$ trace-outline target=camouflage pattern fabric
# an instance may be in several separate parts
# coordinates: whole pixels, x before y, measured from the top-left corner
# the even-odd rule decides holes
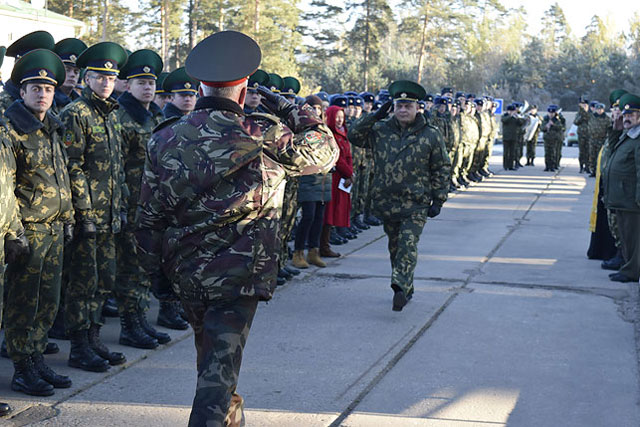
[[[65,142],[69,159],[69,172],[76,219],[86,219],[95,221],[98,232],[106,232],[119,233],[121,228],[120,211],[127,208],[123,204],[123,194],[127,193],[123,168],[121,125],[114,110],[119,107],[114,99],[101,100],[87,86],[83,91],[81,97],[67,106],[60,114],[60,118],[65,126]]]
[[[118,99],[120,106],[116,113],[122,129],[124,168],[125,179],[129,192],[124,203],[128,207],[127,216],[127,226],[116,239],[117,247],[117,277],[114,290],[120,302],[118,309],[122,312],[136,313],[142,310],[148,310],[150,302],[150,281],[143,272],[137,250],[135,238],[133,231],[146,153],[146,146],[154,128],[165,120],[161,110],[156,104],[152,103],[147,111],[135,97],[128,92],[124,92]]]
[[[28,239],[31,252],[29,256],[9,266],[7,276],[7,307],[5,313],[5,327],[7,347],[11,359],[15,362],[22,361],[35,352],[43,355],[47,342],[47,334],[53,323],[57,312],[59,303],[63,256],[63,248],[62,223],[56,223],[49,232],[35,231],[30,228],[27,222],[25,234]]]
[[[479,139],[474,153],[474,157],[471,169],[470,171],[477,173],[483,168],[487,157],[489,140],[491,138],[492,130],[491,117],[488,111],[482,111],[477,113],[476,114],[476,119],[479,125]]]
[[[404,131],[394,117],[379,122],[372,116],[366,116],[355,123],[349,131],[348,138],[354,145],[361,146],[371,143],[374,157],[374,179],[372,185],[372,206],[375,215],[382,219],[389,218],[407,217],[417,214],[425,215],[432,203],[442,204],[447,200],[450,178],[450,162],[442,136],[436,128],[427,124],[423,115],[418,115],[414,122]]]
[[[589,136],[588,123],[593,114],[580,108],[579,108],[576,116],[574,120],[574,124],[577,125],[578,142],[579,150],[579,160],[580,166],[589,166]]]
[[[461,133],[461,143],[463,147],[462,156],[462,161],[459,172],[459,176],[466,177],[469,173],[473,164],[475,150],[480,138],[480,130],[478,122],[474,116],[463,111],[460,113]]]
[[[193,427],[208,426],[227,426],[240,425],[240,421],[243,417],[242,399],[236,392],[243,351],[256,310],[258,301],[257,297],[242,297],[234,300],[205,302],[183,301],[185,312],[193,329],[197,355],[197,367],[198,375],[197,386],[188,425]]]
[[[430,118],[431,119],[429,123],[438,129],[442,135],[447,151],[447,152],[451,152],[453,145],[453,131],[451,122],[451,118],[450,114],[446,113],[441,113],[437,111],[433,114],[432,114]]]
[[[8,79],[4,84],[3,90],[0,94],[0,116],[3,116],[8,107],[16,101],[21,99],[19,88],[12,80]]]
[[[595,173],[598,155],[607,137],[607,132],[611,125],[611,119],[604,112],[602,115],[592,114],[588,122],[589,144],[589,169]]]
[[[148,143],[138,215],[136,236],[144,268],[148,273],[161,265],[183,301],[208,301],[233,299],[243,296],[256,296],[264,300],[271,299],[276,283],[279,248],[278,230],[286,175],[295,176],[328,172],[338,159],[338,148],[330,131],[308,106],[293,109],[284,126],[276,117],[260,114],[246,116],[238,104],[224,98],[204,97],[198,100],[195,111],[179,119],[165,122]]]
[[[399,221],[395,221],[388,218],[384,220],[383,225],[384,231],[388,238],[388,247],[392,269],[391,283],[400,287],[407,297],[413,293],[413,281],[415,268],[417,263],[418,251],[418,243],[426,222],[426,217],[421,215],[413,215]]]
[[[287,263],[289,255],[289,247],[288,243],[294,226],[298,209],[298,204],[297,200],[299,183],[297,177],[291,177],[287,179],[284,193],[279,236],[281,244],[279,259],[279,268],[282,269]]]
[[[517,142],[519,135],[519,131],[526,122],[526,120],[520,116],[513,116],[509,114],[505,114],[501,117],[503,132],[503,168],[506,170],[513,169],[517,158]]]
[[[621,249],[621,239],[618,226],[618,222],[617,218],[616,211],[612,209],[607,209],[607,218],[608,222],[609,230],[615,242],[616,248]]]
[[[362,173],[363,174],[362,191],[362,205],[364,210],[363,213],[368,216],[371,212],[371,191],[373,179],[374,164],[373,166],[374,159],[373,152],[369,146],[363,147],[364,153],[364,165]]]
[[[462,163],[464,152],[463,146],[461,143],[461,123],[460,114],[451,117],[452,142],[452,146],[448,153],[452,164],[452,177],[457,179],[460,175],[460,170]]]
[[[550,169],[557,169],[560,165],[561,151],[565,128],[565,118],[561,115],[556,115],[552,120],[548,114],[543,117],[542,127],[544,134],[545,166]],[[549,122],[553,123],[547,131],[547,126]]]

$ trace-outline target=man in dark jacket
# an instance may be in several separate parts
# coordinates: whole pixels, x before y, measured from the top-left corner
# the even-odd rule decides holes
[[[503,168],[506,170],[515,170],[516,154],[516,147],[518,142],[519,132],[522,127],[526,123],[526,119],[517,114],[516,106],[512,104],[507,107],[507,112],[502,116],[503,142]]]
[[[640,278],[640,97],[632,94],[626,94],[619,98],[623,113],[623,125],[626,132],[610,148],[603,180],[605,208],[615,210],[622,247],[623,257],[625,262],[617,273],[610,275],[611,281],[626,282],[637,282]]]
[[[560,167],[560,163],[565,127],[565,118],[558,112],[559,106],[551,104],[547,110],[548,114],[544,116],[542,126],[544,134],[545,166],[544,171],[549,171],[554,172]]]

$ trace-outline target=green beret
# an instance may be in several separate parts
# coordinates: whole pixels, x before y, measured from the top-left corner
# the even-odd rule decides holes
[[[156,79],[161,72],[163,67],[163,61],[157,53],[149,49],[142,49],[132,53],[129,57],[125,65],[120,71],[120,78],[125,79],[141,78]]]
[[[299,80],[294,77],[287,76],[289,77],[284,77],[283,82],[284,83],[283,90],[283,95],[295,96],[299,93],[301,86]]]
[[[389,87],[389,92],[393,99],[397,101],[412,101],[416,102],[425,98],[426,96],[426,92],[424,88],[419,84],[411,81],[405,80],[400,80],[392,83]]]
[[[611,107],[614,107],[619,105],[619,101],[622,96],[627,93],[628,93],[626,90],[622,89],[618,89],[613,91],[612,91],[609,97],[609,99]]]
[[[20,58],[16,63],[12,71],[11,78],[12,82],[18,86],[27,82],[38,83],[44,83],[59,86],[64,83],[66,76],[64,65],[59,57],[53,51],[45,49],[37,49],[29,52]]]
[[[109,42],[100,42],[86,49],[76,60],[76,66],[79,68],[87,68],[88,71],[93,71],[104,74],[113,75],[118,75],[120,69],[124,66],[127,61],[127,54],[124,48],[117,43]]]
[[[9,46],[6,52],[6,56],[18,58],[35,49],[44,49],[53,50],[55,45],[53,36],[46,31],[35,31],[22,37]]]
[[[66,38],[56,43],[54,47],[54,51],[61,59],[63,63],[70,65],[75,67],[77,58],[87,49],[87,45],[82,41],[76,38]]]
[[[187,74],[185,67],[180,67],[169,74],[165,79],[162,85],[162,87],[165,92],[176,93],[188,93],[197,94],[199,85],[199,82]]]

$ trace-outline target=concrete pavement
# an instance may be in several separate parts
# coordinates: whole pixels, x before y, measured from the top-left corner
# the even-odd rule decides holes
[[[597,261],[585,259],[590,236],[587,227],[594,180],[577,173],[577,147],[565,148],[562,170],[556,174],[544,173],[540,153],[535,168],[526,167],[516,172],[504,172],[449,199],[438,218],[428,221],[421,239],[413,301],[401,313],[391,312],[390,267],[382,227],[373,228],[339,249],[345,257],[330,262],[329,268],[312,270],[281,288],[270,303],[260,305],[245,352],[239,390],[246,402],[247,426],[616,426],[640,426],[638,366],[638,284],[611,283]],[[0,400],[9,400],[16,409],[11,419],[0,419],[0,424],[48,426],[185,426],[195,386],[195,354],[191,334],[170,332],[175,341],[154,351],[136,350],[116,345],[119,326],[111,319],[105,330],[105,342],[128,355],[129,364],[105,374],[87,373],[65,367],[68,342],[60,342],[62,354],[47,357],[53,368],[73,377],[74,387],[49,398],[32,398],[10,391],[11,366],[6,359],[0,360]],[[501,159],[491,159],[497,171]]]

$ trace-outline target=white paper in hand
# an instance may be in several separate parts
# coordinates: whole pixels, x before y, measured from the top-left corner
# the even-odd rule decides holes
[[[343,178],[341,178],[338,186],[339,190],[343,191],[347,193],[350,193],[352,188],[352,184],[347,187],[345,185],[345,179]]]

